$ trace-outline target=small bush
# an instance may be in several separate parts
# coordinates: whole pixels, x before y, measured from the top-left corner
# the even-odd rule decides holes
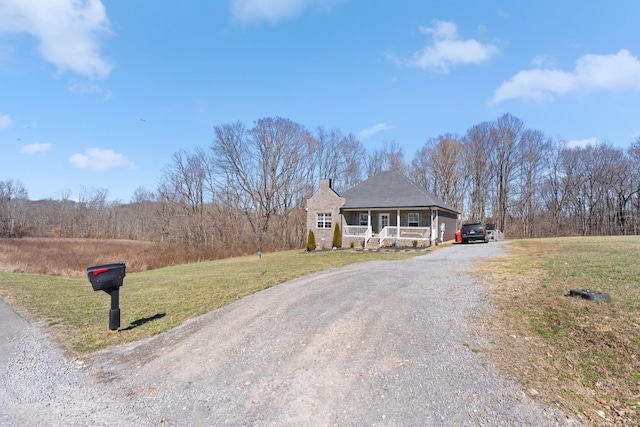
[[[316,249],[316,245],[315,236],[312,230],[309,230],[308,237],[307,249],[308,251],[312,251]]]
[[[336,223],[334,228],[334,232],[333,237],[332,246],[336,248],[341,248],[342,246],[342,237],[339,224],[337,223]]]
[[[417,240],[413,240],[412,243],[413,247],[416,248],[418,244],[418,241]]]
[[[352,250],[355,246],[355,243],[356,242],[352,241],[350,243],[350,247]]]

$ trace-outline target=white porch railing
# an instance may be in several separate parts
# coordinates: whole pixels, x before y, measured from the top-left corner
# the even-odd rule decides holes
[[[364,245],[366,245],[373,234],[372,227],[368,226],[345,225],[343,229],[344,236],[355,237],[362,237],[364,240]]]
[[[388,226],[381,231],[380,236],[379,245],[383,246],[385,239],[391,238],[395,240],[407,240],[426,241],[430,240],[431,227],[424,227]]]
[[[373,234],[372,229],[372,227],[367,227],[367,231],[365,233],[364,240],[364,244],[365,248],[368,242],[371,238]]]
[[[371,230],[371,227],[366,226],[346,225],[345,224],[343,231],[344,231],[344,235],[351,236],[364,236],[367,231],[367,230]]]
[[[393,237],[390,234],[390,227],[386,227],[380,232],[379,237],[379,246],[382,246],[385,239],[389,237]]]
[[[386,239],[401,240],[406,240],[429,241],[431,229],[430,227],[409,227],[403,226],[399,227],[393,226],[387,226],[379,233],[379,246],[383,246]],[[372,227],[368,226],[345,225],[343,228],[343,236],[352,237],[358,237],[364,240],[365,247],[373,235]]]

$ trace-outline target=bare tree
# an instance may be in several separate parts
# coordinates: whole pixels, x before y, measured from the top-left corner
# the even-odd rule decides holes
[[[107,208],[109,190],[105,188],[89,188],[82,186],[76,204],[75,216],[78,227],[78,237],[93,238],[104,238],[108,234],[109,224],[109,220]]]
[[[631,202],[632,220],[632,233],[635,235],[640,234],[640,136],[632,143],[627,152],[632,162],[631,169],[632,167],[632,173],[634,177],[634,182],[633,187],[636,189],[635,194],[632,198]]]
[[[56,206],[55,214],[56,218],[55,224],[51,227],[49,229],[54,237],[71,237],[75,236],[77,225],[74,214],[75,206],[75,202],[71,198],[71,189],[61,190],[59,197],[59,202]]]
[[[458,136],[447,133],[447,134],[439,136],[435,145],[431,146],[431,159],[430,166],[434,183],[434,193],[438,196],[446,203],[461,211],[463,210],[463,191],[465,186],[464,165],[462,154],[463,150],[463,146]]]
[[[521,222],[522,230],[522,237],[527,238],[535,237],[536,219],[536,215],[539,211],[541,199],[540,195],[541,181],[544,171],[547,166],[547,161],[550,149],[550,143],[541,131],[528,129],[523,132],[520,145],[519,155],[518,194],[515,210]]]
[[[493,210],[495,216],[498,229],[505,230],[507,223],[508,211],[512,195],[512,188],[513,181],[517,175],[517,171],[521,139],[524,131],[524,125],[521,120],[516,117],[509,114],[503,114],[496,122],[492,129],[491,136],[492,147],[491,152],[491,163],[494,175],[494,180],[496,192],[495,207]]]
[[[366,173],[367,179],[381,172],[385,171],[384,160],[384,153],[380,150],[375,150],[367,155],[367,162]]]
[[[470,219],[477,221],[485,221],[487,210],[486,200],[490,195],[492,189],[490,185],[491,171],[489,160],[489,152],[491,148],[491,124],[488,122],[484,122],[469,128],[463,140],[464,146],[464,151],[463,155],[465,166],[466,174],[469,180],[469,213]]]
[[[219,125],[214,127],[216,138],[212,147],[225,187],[234,192],[233,197],[239,204],[250,224],[260,251],[267,243],[275,244],[268,241],[271,222],[276,215],[288,216],[296,202],[302,204],[304,188],[310,173],[310,164],[313,141],[304,127],[287,119],[279,118],[265,118],[256,121],[253,128],[247,131],[241,123]]]
[[[640,186],[637,184],[640,178],[637,172],[637,163],[632,160],[631,156],[616,148],[613,160],[609,165],[611,174],[611,186],[612,194],[615,198],[615,223],[616,229],[611,229],[611,234],[616,233],[623,235],[629,234],[633,226],[633,216],[632,201],[640,192]]]
[[[0,237],[12,237],[21,235],[26,223],[26,207],[25,203],[28,199],[28,193],[21,181],[7,180],[5,181],[0,181]]]
[[[627,152],[619,148],[613,147],[612,143],[604,143],[597,146],[597,154],[600,158],[599,163],[598,186],[602,195],[599,205],[596,210],[598,228],[596,233],[609,235],[620,234],[628,234],[633,224],[633,216],[632,200],[638,193],[638,180],[637,165],[631,156],[631,149]]]
[[[558,236],[566,218],[565,209],[570,191],[572,177],[567,173],[563,153],[566,148],[566,140],[559,139],[554,143],[552,143],[549,151],[548,168],[543,177],[541,192],[541,198],[548,213],[550,214],[551,220],[550,232],[552,236]]]
[[[407,166],[403,150],[400,144],[395,140],[390,141],[384,141],[383,146],[384,162],[386,170],[395,171],[405,175],[407,174]]]
[[[158,228],[155,222],[155,204],[158,198],[157,194],[143,187],[138,187],[134,192],[130,201],[129,205],[132,217],[128,223],[128,237],[135,240],[154,240],[158,235]]]
[[[370,177],[378,173],[385,171],[396,171],[406,176],[408,169],[402,148],[397,141],[393,140],[394,141],[385,141],[381,150],[375,150],[367,157],[367,177]]]
[[[339,170],[339,164],[341,160],[341,144],[344,137],[340,131],[336,129],[327,130],[323,127],[319,125],[313,137],[313,154],[314,168],[315,172],[312,176],[312,186],[320,179],[330,178],[334,180],[334,184],[339,178],[338,172]]]
[[[410,166],[410,178],[420,187],[429,192],[433,193],[433,188],[434,182],[432,174],[431,161],[431,148],[433,144],[429,139],[416,153],[415,153]]]
[[[464,207],[465,187],[466,183],[465,176],[463,152],[463,144],[457,136],[450,134],[446,134],[435,138],[429,138],[422,147],[415,155],[411,164],[411,177],[419,186],[441,198],[446,203],[461,211]]]
[[[567,187],[569,191],[568,202],[569,214],[574,223],[574,227],[583,235],[594,235],[606,233],[605,219],[607,208],[607,195],[608,189],[607,184],[608,164],[611,160],[610,155],[610,147],[603,145],[590,145],[583,148],[579,147],[567,149],[563,152],[563,159],[566,169]]]
[[[197,149],[191,154],[181,151],[173,155],[169,164],[165,166],[162,182],[158,189],[161,199],[170,204],[173,208],[178,220],[173,223],[176,230],[180,233],[182,242],[187,245],[194,246],[206,246],[211,243],[208,238],[207,222],[208,216],[205,208],[213,202],[214,197],[213,188],[213,161],[206,151],[201,149]]]
[[[354,186],[362,180],[362,172],[367,154],[362,145],[353,134],[343,135],[338,129],[326,130],[322,127],[318,127],[313,138],[313,166],[314,174],[310,175],[309,190],[310,195],[320,179],[329,178],[333,179],[333,187],[338,193]]]
[[[343,191],[353,187],[361,182],[363,177],[366,160],[366,151],[363,144],[351,133],[341,140],[340,149],[340,154],[342,161],[339,165],[338,175],[339,179],[336,188],[337,191]]]

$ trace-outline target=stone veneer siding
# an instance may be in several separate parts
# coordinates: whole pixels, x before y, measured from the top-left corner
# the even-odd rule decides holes
[[[332,245],[334,229],[336,223],[340,224],[341,230],[343,225],[340,213],[340,208],[345,204],[345,198],[339,196],[331,187],[331,179],[324,179],[320,181],[320,187],[312,197],[307,200],[307,230],[312,230],[315,236],[316,244],[316,249],[331,249]],[[322,228],[317,228],[317,217],[318,213],[331,213],[332,223],[332,228],[328,229]]]

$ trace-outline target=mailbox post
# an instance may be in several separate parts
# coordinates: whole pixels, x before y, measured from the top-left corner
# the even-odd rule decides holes
[[[123,283],[123,279],[126,274],[126,265],[123,263],[114,263],[112,264],[99,265],[87,268],[87,272],[88,278],[92,285],[94,291],[103,291],[107,293],[111,296],[111,307],[109,315],[109,329],[116,332],[120,326],[119,290]]]

